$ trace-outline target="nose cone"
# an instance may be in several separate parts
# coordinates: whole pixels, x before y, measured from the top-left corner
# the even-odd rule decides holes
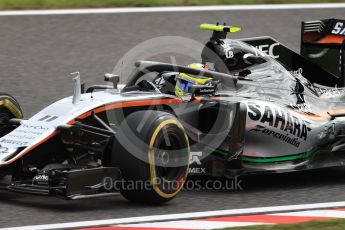
[[[19,150],[18,148],[9,148],[4,146],[0,146],[0,164],[1,164],[9,160],[18,154]]]
[[[0,155],[4,154],[9,152],[9,148],[7,147],[1,146],[0,144]]]

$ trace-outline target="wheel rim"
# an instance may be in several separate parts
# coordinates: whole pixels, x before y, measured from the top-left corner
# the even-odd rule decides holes
[[[156,176],[165,182],[173,182],[181,180],[181,175],[185,176],[188,165],[188,162],[186,162],[186,157],[187,145],[184,139],[184,134],[179,130],[180,133],[176,133],[176,128],[173,132],[173,127],[169,126],[164,129],[159,135],[156,140],[154,145],[155,151],[156,172]]]

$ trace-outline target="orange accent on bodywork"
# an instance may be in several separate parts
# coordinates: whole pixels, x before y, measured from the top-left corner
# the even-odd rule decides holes
[[[325,121],[330,119],[330,117],[327,113],[315,114],[307,114],[298,110],[295,110],[293,111],[303,116],[308,118],[309,119],[317,121]]]
[[[146,106],[153,105],[172,104],[177,104],[182,102],[182,99],[178,98],[174,98],[172,99],[163,99],[153,100],[133,101],[123,102],[106,105],[96,108],[81,115],[76,118],[79,119],[84,119],[90,116],[94,113],[96,113],[95,114],[114,109],[121,108],[129,107]],[[71,125],[75,123],[75,120],[73,120],[67,123]]]
[[[194,103],[201,103],[201,102],[203,98],[204,97],[198,97],[200,96],[196,97],[191,101]]]
[[[345,109],[332,109],[334,110],[329,110],[329,111],[318,114],[306,114],[299,111],[294,111],[298,113],[299,113],[304,116],[309,118],[309,119],[322,121],[326,120],[330,120],[331,116],[331,115],[344,114],[345,114]]]
[[[96,114],[102,112],[118,108],[132,107],[141,106],[155,105],[170,104],[177,104],[182,102],[182,99],[178,98],[175,98],[171,99],[163,99],[149,100],[135,101],[121,102],[102,106],[95,109],[91,111],[89,111],[79,116],[78,119],[82,119],[86,118],[90,116],[94,113]],[[61,132],[59,131],[54,131],[54,132],[44,139],[38,143],[28,148],[28,149],[14,157],[10,160],[3,163],[3,165],[7,165],[13,163],[13,162],[27,154],[34,149],[40,145],[46,142]],[[75,123],[75,120],[71,120],[73,121],[68,122],[69,126]]]
[[[332,35],[328,35],[318,41],[318,43],[325,44],[327,43],[342,44],[345,39],[344,36]]]

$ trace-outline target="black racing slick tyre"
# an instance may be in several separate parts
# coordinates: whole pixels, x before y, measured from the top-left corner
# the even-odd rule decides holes
[[[15,98],[8,94],[0,93],[0,137],[1,137],[12,131],[13,127],[9,126],[6,122],[10,119],[15,118],[21,118],[23,117],[21,108],[20,108],[19,104]]]
[[[190,148],[189,147],[188,138],[183,127],[177,119],[172,114],[158,111],[149,110],[135,112],[127,116],[118,129],[114,143],[112,155],[112,163],[120,168],[123,180],[117,186],[123,196],[127,199],[136,203],[151,204],[160,204],[169,201],[175,197],[183,187],[188,173]]]

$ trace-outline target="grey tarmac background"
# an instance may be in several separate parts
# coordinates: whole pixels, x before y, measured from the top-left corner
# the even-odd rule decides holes
[[[270,35],[298,52],[299,46],[301,21],[334,17],[340,18],[344,17],[345,9],[314,9],[312,10],[276,10],[197,12],[109,14],[31,16],[0,16],[0,90],[14,95],[22,105],[26,116],[28,117],[58,99],[71,95],[72,85],[69,73],[76,71],[81,71],[83,81],[88,84],[101,83],[105,72],[111,72],[119,59],[123,55],[132,47],[141,42],[154,37],[167,35],[184,36],[204,43],[211,33],[198,30],[198,24],[205,22],[211,23],[219,21],[242,27],[243,31],[232,36],[236,38],[253,36]],[[333,169],[300,173],[293,173],[281,175],[264,175],[244,177],[242,183],[243,191],[224,191],[220,190],[198,191],[184,191],[175,199],[166,205],[154,207],[132,205],[120,196],[90,200],[68,201],[53,198],[16,194],[0,190],[0,227],[55,223],[77,221],[115,218],[148,215],[253,207],[321,202],[345,201],[345,169]]]

